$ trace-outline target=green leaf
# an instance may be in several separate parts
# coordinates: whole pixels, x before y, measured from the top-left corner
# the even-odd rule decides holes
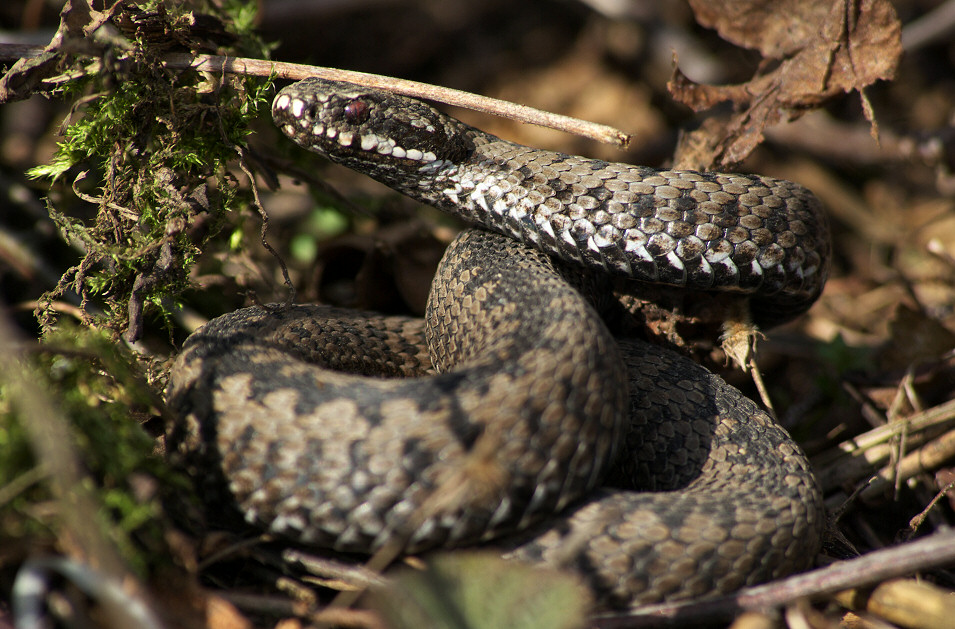
[[[366,598],[370,606],[380,612],[391,629],[416,629],[423,627],[458,629],[571,629],[584,626],[586,614],[590,604],[589,593],[574,576],[555,570],[508,561],[491,552],[456,552],[429,556],[426,570],[400,569],[391,574],[388,586],[370,592]]]

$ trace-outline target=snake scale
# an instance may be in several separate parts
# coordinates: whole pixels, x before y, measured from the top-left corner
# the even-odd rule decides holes
[[[285,538],[338,551],[369,553],[397,538],[408,553],[484,542],[517,559],[576,569],[602,606],[631,605],[722,593],[807,568],[818,550],[823,518],[821,497],[806,459],[784,430],[741,393],[690,360],[657,346],[613,337],[599,315],[611,300],[608,276],[625,277],[635,288],[653,282],[706,292],[739,292],[760,324],[783,321],[804,312],[821,292],[827,273],[830,237],[817,199],[798,184],[759,176],[662,170],[570,156],[507,142],[466,125],[414,99],[344,83],[309,78],[281,90],[273,102],[273,121],[294,142],[475,225],[449,245],[434,280],[424,320],[310,305],[250,307],[213,320],[189,337],[173,369],[166,397],[177,418],[169,440],[211,493],[235,507],[248,522]]]

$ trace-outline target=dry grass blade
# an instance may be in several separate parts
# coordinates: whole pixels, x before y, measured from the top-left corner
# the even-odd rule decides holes
[[[937,439],[931,447],[932,456],[924,460],[921,450],[913,452],[905,464],[904,474],[908,477],[923,470],[939,465],[953,455],[951,443],[955,436],[938,437],[939,432],[955,423],[955,399],[896,422],[889,423],[847,440],[815,457],[813,462],[817,472],[817,476],[824,489],[833,489],[869,476],[876,470],[883,467],[890,458],[894,446],[889,442],[905,432],[910,447],[919,447],[933,437]],[[880,477],[894,478],[894,465],[877,472]],[[868,498],[885,486],[880,481],[878,489],[866,490]]]
[[[907,454],[899,460],[897,464],[884,467],[878,472],[875,479],[859,494],[863,500],[870,500],[884,493],[887,489],[920,473],[933,470],[955,458],[955,431],[951,431],[942,436],[929,442],[914,451]]]
[[[7,359],[0,361],[0,379],[5,393],[20,411],[22,416],[31,418],[22,425],[28,433],[40,469],[45,470],[58,503],[59,514],[74,545],[72,549],[77,559],[91,561],[106,575],[121,581],[129,576],[123,562],[98,527],[98,505],[88,489],[92,485],[72,447],[73,437],[68,428],[69,422],[55,406],[48,393],[40,389],[33,380],[30,372],[18,358],[20,354],[16,349],[24,344],[4,312],[0,312],[0,350]]]
[[[363,589],[384,584],[384,580],[379,574],[359,565],[337,561],[324,557],[309,554],[293,549],[288,549],[283,552],[283,559],[292,564],[298,564],[302,566],[318,580],[324,581],[326,586],[335,589],[342,590]]]

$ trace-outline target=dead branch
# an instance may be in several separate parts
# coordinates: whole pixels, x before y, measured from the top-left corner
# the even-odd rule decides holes
[[[349,82],[419,98],[423,98],[540,126],[551,128],[626,148],[631,139],[630,135],[612,127],[540,110],[531,107],[434,85],[379,75],[324,67],[247,58],[175,53],[164,57],[166,67],[218,73],[224,72],[257,76],[274,76],[281,79],[298,80],[313,77]],[[34,57],[44,51],[42,47],[13,44],[0,44],[0,61]]]

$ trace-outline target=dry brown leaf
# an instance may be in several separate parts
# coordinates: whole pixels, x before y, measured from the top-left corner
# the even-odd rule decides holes
[[[81,0],[69,0],[60,13],[60,24],[50,43],[41,54],[33,58],[23,58],[16,62],[0,80],[0,103],[10,102],[27,98],[36,92],[42,82],[60,71],[65,62],[63,56],[84,50],[92,54],[99,51],[91,36],[122,6],[118,2],[104,12],[94,11],[89,2]]]
[[[764,128],[782,121],[790,121],[838,94],[862,89],[877,80],[893,78],[902,50],[900,40],[901,27],[892,5],[886,0],[862,0],[856,4],[848,0],[816,0],[810,1],[733,0],[722,3],[709,3],[704,0],[690,0],[699,23],[714,28],[726,39],[742,46],[758,49],[765,57],[781,60],[772,71],[758,73],[750,82],[738,85],[714,86],[693,83],[676,66],[668,87],[673,97],[699,112],[727,100],[734,104],[736,113],[717,131],[702,129],[688,135],[677,150],[676,167],[705,169],[730,166],[741,161],[763,140]]]
[[[805,47],[805,43],[815,37],[816,25],[826,18],[832,6],[832,0],[726,0],[716,3],[705,0],[689,0],[697,21],[703,26],[717,30],[721,37],[741,47],[759,50],[764,57],[781,58],[794,53]]]
[[[939,321],[920,311],[903,304],[899,304],[888,321],[889,339],[878,351],[877,360],[882,369],[901,368],[924,361],[936,361],[945,353],[955,348],[955,333],[948,329]]]

